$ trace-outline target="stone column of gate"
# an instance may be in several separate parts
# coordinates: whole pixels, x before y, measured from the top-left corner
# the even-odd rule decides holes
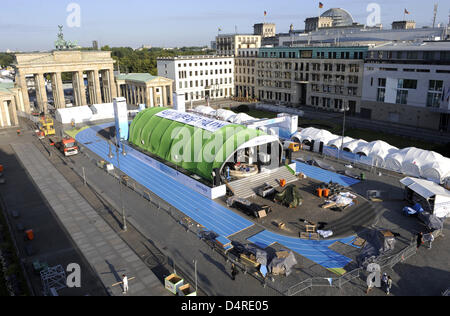
[[[46,91],[44,75],[43,73],[39,73],[34,75],[35,81],[35,86],[39,96],[37,99],[40,110],[46,114],[47,114],[47,103],[48,101]]]
[[[26,82],[25,73],[19,70],[18,74],[16,76],[16,82],[18,82],[19,86],[19,87],[21,90],[22,97],[23,101],[24,111],[29,114],[30,114],[30,103],[29,99],[27,83]]]
[[[162,88],[162,105],[163,107],[167,106],[167,87],[163,85],[161,88]]]
[[[146,108],[149,108],[151,106],[150,101],[150,94],[149,87],[147,86],[145,86],[145,102],[144,102],[146,106]]]
[[[88,81],[88,89],[89,99],[90,104],[95,104],[96,101],[94,83],[94,76],[93,71],[87,71]]]
[[[7,127],[8,125],[6,114],[5,105],[5,100],[0,98],[0,126],[3,127]]]
[[[78,86],[78,82],[77,77],[78,76],[77,72],[73,72],[72,75],[72,81],[73,93],[75,101],[75,106],[79,106],[81,105],[80,94],[80,90]]]
[[[98,104],[102,104],[102,97],[100,85],[99,71],[98,70],[94,70],[93,73],[94,80],[95,94],[95,103]]]
[[[149,102],[147,106],[149,107],[153,107],[155,106],[154,104],[154,100],[153,96],[154,94],[153,95],[154,92],[152,87],[149,87],[147,88],[148,92],[148,96]]]
[[[87,105],[86,90],[84,82],[84,76],[83,71],[78,71],[76,74],[77,88],[79,91],[80,100],[80,104],[77,105],[79,106],[83,106]]]
[[[170,96],[170,104],[168,105],[172,106],[174,105],[173,100],[173,88],[172,83],[169,87],[169,91],[170,95],[169,98]]]
[[[114,73],[114,69],[112,68],[107,70],[107,74],[109,79],[109,88],[111,95],[110,94],[111,99],[111,103],[113,99],[120,96],[119,93],[118,89],[115,82]]]
[[[157,104],[157,98],[156,87],[154,87],[152,88],[153,94],[153,103],[154,107],[159,107],[159,104]]]
[[[57,96],[58,100],[59,108],[65,108],[66,106],[64,94],[63,82],[62,81],[62,76],[61,72],[57,72],[55,75],[56,79],[56,86]]]
[[[11,108],[10,108],[12,116],[11,118],[10,116],[11,124],[14,126],[18,126],[19,124],[17,113],[17,109],[16,111],[17,105],[16,107],[17,103],[15,97],[13,96],[11,100],[11,105],[10,103]]]
[[[105,70],[100,70],[99,73],[101,76],[102,80],[102,84],[101,88],[103,93],[105,103],[109,103],[110,102],[109,99],[109,76],[107,75]]]

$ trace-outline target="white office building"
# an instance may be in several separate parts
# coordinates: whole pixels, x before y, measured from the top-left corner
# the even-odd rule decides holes
[[[196,102],[210,100],[229,98],[234,97],[234,58],[225,56],[184,56],[164,58],[158,58],[157,63],[158,75],[174,80],[174,89],[175,93],[185,95],[185,102]]]
[[[450,42],[422,42],[424,43],[384,45],[370,49],[364,67],[363,94],[362,98],[361,115],[367,118],[412,126],[444,131],[450,131]]]

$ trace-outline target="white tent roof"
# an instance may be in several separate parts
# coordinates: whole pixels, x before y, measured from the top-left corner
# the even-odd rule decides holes
[[[200,113],[206,115],[215,115],[216,110],[213,109],[213,108],[206,106],[199,106],[194,109],[195,112]]]
[[[352,140],[352,141],[345,143],[344,141],[344,145],[343,147],[344,151],[346,149],[351,152],[354,153],[356,153],[355,149],[363,145],[367,145],[368,144],[366,141],[362,140]]]
[[[444,158],[443,156],[437,153],[416,148],[408,148],[404,150],[404,157],[402,165],[402,173],[416,177],[422,177],[422,167],[430,162],[440,160]]]
[[[429,180],[440,184],[444,183],[445,179],[450,176],[450,158],[444,158],[437,160],[428,162],[423,165],[421,169],[422,177]]]
[[[220,109],[216,111],[216,117],[224,121],[228,121],[231,117],[236,116],[236,113],[232,112],[233,111],[222,109]]]
[[[305,141],[311,141],[315,138],[312,137],[320,132],[320,130],[312,127],[301,130],[299,133],[296,134],[298,139],[302,142]]]
[[[332,146],[337,148],[340,149],[343,142],[344,145],[345,144],[350,142],[354,140],[353,138],[348,137],[344,137],[344,139],[342,142],[342,137],[338,137],[338,138],[331,140],[328,144],[328,146]]]
[[[385,158],[390,154],[398,152],[400,150],[397,148],[392,146],[385,142],[381,141],[375,141],[373,142],[359,145],[355,150],[356,153],[361,153],[371,158],[375,166],[381,167],[385,165]]]
[[[387,156],[385,159],[385,168],[398,172],[401,172],[402,168],[403,161],[404,155],[401,151],[397,151],[399,152],[394,152],[388,155]]]
[[[247,122],[256,120],[256,119],[252,117],[245,113],[240,113],[236,115],[235,116],[230,118],[230,122],[236,124],[241,124]]]

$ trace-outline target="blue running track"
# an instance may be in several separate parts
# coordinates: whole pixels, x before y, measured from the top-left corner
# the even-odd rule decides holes
[[[120,166],[122,171],[189,217],[207,229],[215,232],[219,235],[226,238],[252,226],[253,223],[230,210],[196,192],[180,183],[156,169],[146,163],[144,154],[126,145],[127,155],[120,158]],[[349,245],[355,237],[336,240],[314,241],[302,240],[298,238],[288,237],[267,231],[264,231],[248,239],[263,249],[276,242],[327,268],[342,268],[352,260],[327,248],[332,244],[338,241]],[[91,127],[77,134],[76,140],[93,152],[118,168],[114,150],[112,150],[113,158],[108,158],[109,148],[107,141],[97,135],[98,132],[113,125],[109,123],[102,125]]]
[[[299,162],[296,162],[296,172],[300,172],[304,173],[308,177],[323,182],[328,183],[331,181],[339,184],[343,186],[348,187],[356,184],[360,182],[360,181],[349,177],[332,172],[324,169]]]
[[[126,147],[127,155],[120,157],[120,169],[129,176],[141,184],[198,223],[224,237],[232,235],[253,225],[253,223],[224,207],[205,197],[164,174],[158,170],[144,163],[140,156],[145,155],[128,146]],[[110,124],[96,126],[81,132],[76,136],[77,141],[82,144],[105,160],[113,164],[117,168],[117,160],[115,156],[115,150],[112,150],[114,156],[111,160],[108,156],[109,150],[107,142],[97,136],[97,132],[112,125]]]
[[[303,240],[296,238],[284,236],[267,231],[264,231],[248,239],[250,241],[261,248],[264,249],[273,244],[278,243],[298,253],[312,261],[326,268],[342,268],[352,261],[352,260],[338,253],[333,251],[329,248],[333,243],[338,242],[352,246],[352,242],[355,238],[354,236],[342,239],[336,240],[312,241],[314,240]]]

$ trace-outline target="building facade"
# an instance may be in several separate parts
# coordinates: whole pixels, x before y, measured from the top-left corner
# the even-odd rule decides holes
[[[353,114],[359,113],[361,101],[364,59],[367,53],[367,47],[308,47],[296,48],[279,47],[275,48],[261,48],[256,59],[255,80],[258,100],[265,102],[298,106],[304,105],[331,111],[340,111],[345,107]]]
[[[229,56],[215,56],[208,55],[204,56],[185,56],[165,58],[159,58],[157,61],[158,75],[173,80],[173,89],[178,95],[183,94],[186,102],[195,102],[207,100],[230,98],[234,95],[234,77],[235,61],[233,57]]]
[[[238,54],[235,59],[235,93],[236,97],[249,99],[253,99],[257,98],[256,71],[256,65],[259,49],[239,49]]]
[[[217,55],[222,56],[238,56],[238,49],[247,49],[251,48],[253,49],[261,47],[262,35],[246,34],[223,34],[225,35],[220,35],[216,37],[216,47]]]
[[[364,68],[364,81],[361,113],[365,118],[424,128],[446,131],[450,131],[450,42],[425,42],[420,44],[403,44],[387,45],[370,49]]]
[[[46,84],[46,79],[49,78],[52,86],[53,101],[56,109],[61,108],[65,108],[66,104],[62,79],[62,73],[69,73],[72,81],[75,105],[79,106],[112,102],[113,98],[117,97],[116,86],[114,82],[114,65],[115,61],[111,58],[111,52],[105,51],[54,51],[43,53],[25,53],[15,54],[15,62],[13,66],[15,70],[16,76],[15,81],[22,94],[22,101],[24,110],[27,114],[31,112],[30,102],[26,78],[30,76],[34,77],[37,105],[37,111],[47,113],[48,105],[48,98]],[[85,84],[84,75],[87,75],[87,87]]]
[[[131,73],[129,74],[120,74],[116,76],[116,84],[119,97],[125,97],[128,105],[129,104],[137,106],[141,104],[145,104],[147,108],[150,107],[164,107],[173,106],[173,80],[144,73]]]
[[[19,126],[18,115],[17,110],[22,111],[25,109],[20,108],[21,100],[21,94],[20,89],[15,86],[14,83],[6,82],[8,83],[0,82],[0,128],[6,128],[10,127]]]
[[[254,25],[254,35],[259,35],[263,38],[276,36],[276,24],[272,23],[259,23]]]

